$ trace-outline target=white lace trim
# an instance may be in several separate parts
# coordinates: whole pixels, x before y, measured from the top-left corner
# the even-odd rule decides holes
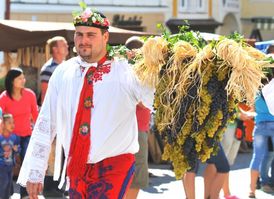
[[[42,132],[40,133],[45,134],[49,135],[50,133],[50,124],[48,120],[44,118],[40,117],[38,121],[36,123],[37,128],[38,132]]]
[[[28,182],[35,183],[42,183],[43,185],[44,180],[44,176],[42,171],[36,170],[30,170],[30,172],[28,178]]]
[[[44,169],[45,170],[46,170],[48,163],[48,158],[51,147],[51,140],[54,136],[56,134],[52,134],[51,130],[55,130],[55,128],[51,128],[51,123],[50,125],[49,119],[44,116],[40,116],[37,121],[35,127],[32,137],[32,143],[30,156],[31,158],[32,164],[28,164],[29,170],[27,175],[26,176],[27,179],[26,182],[37,183],[42,183],[43,185],[45,173]]]
[[[43,161],[43,162],[47,162],[48,152],[50,151],[50,147],[48,145],[42,144],[38,142],[36,142],[35,144],[34,142],[34,147],[33,149],[32,156]]]

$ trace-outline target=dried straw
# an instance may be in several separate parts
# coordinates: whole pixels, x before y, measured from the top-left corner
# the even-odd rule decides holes
[[[259,53],[255,54],[255,51],[251,51],[250,49],[246,50],[239,44],[232,40],[228,39],[224,39],[217,44],[216,48],[216,52],[218,56],[226,62],[232,67],[232,72],[229,79],[227,84],[226,89],[229,95],[233,93],[235,95],[236,99],[240,101],[240,102],[245,101],[249,104],[253,104],[256,94],[258,90],[262,85],[261,78],[264,78],[264,74],[262,70],[262,63],[258,61],[253,57],[256,55],[259,59]]]
[[[135,64],[135,72],[141,82],[146,85],[151,87],[155,87],[158,83],[159,81],[158,76],[161,69],[164,64],[166,64],[166,61],[168,49],[168,42],[164,39],[161,37],[156,37],[154,38],[149,38],[144,44],[142,48],[142,52],[143,58]]]

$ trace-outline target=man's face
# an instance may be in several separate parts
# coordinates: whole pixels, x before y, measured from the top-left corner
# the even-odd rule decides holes
[[[90,63],[92,62],[96,62],[106,54],[106,46],[108,41],[109,35],[108,31],[102,34],[102,32],[99,28],[93,27],[81,26],[77,26],[75,31],[74,40],[75,45],[77,53],[86,61]]]
[[[59,54],[62,55],[63,59],[65,59],[67,57],[68,53],[68,45],[66,41],[60,40],[56,42],[58,43],[57,44],[56,49]]]

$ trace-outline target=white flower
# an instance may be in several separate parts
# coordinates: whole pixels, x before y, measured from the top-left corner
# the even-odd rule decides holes
[[[92,20],[92,21],[94,24],[97,20],[93,15]]]

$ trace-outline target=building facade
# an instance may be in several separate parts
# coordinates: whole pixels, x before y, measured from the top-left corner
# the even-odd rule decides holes
[[[145,31],[153,33],[159,33],[159,29],[155,25],[159,23],[167,24],[174,33],[177,26],[185,24],[183,20],[187,20],[193,29],[203,32],[210,32],[225,35],[230,34],[235,31],[242,33],[247,39],[251,36],[256,37],[259,33],[264,40],[272,39],[274,27],[273,11],[274,7],[274,0],[148,0],[84,0],[88,5],[97,9],[105,13],[110,20],[112,25],[117,27],[134,30]],[[42,21],[71,22],[71,12],[74,10],[79,10],[78,0],[10,0],[11,4],[10,9],[10,19]],[[260,30],[258,34],[257,28]]]
[[[155,33],[158,31],[156,27],[156,23],[163,23],[165,19],[165,14],[167,10],[168,6],[165,0],[118,0],[86,0],[85,2],[90,6],[104,13],[109,19],[112,25],[122,28],[134,30],[146,31],[148,32]],[[66,22],[72,22],[72,11],[76,11],[80,9],[79,7],[78,0],[11,0],[11,8],[10,19],[22,20],[43,21]]]
[[[241,16],[242,34],[243,34],[247,37],[253,37],[257,39],[258,40],[273,40],[274,38],[274,12],[273,14],[274,6],[274,0],[241,0]]]
[[[170,0],[169,3],[171,5],[171,10],[172,15],[167,19],[167,23],[174,26],[183,25],[183,20],[187,20],[192,28],[192,29],[201,31],[202,32],[208,32],[221,34],[226,35],[236,31],[241,32],[240,19],[240,0]]]

